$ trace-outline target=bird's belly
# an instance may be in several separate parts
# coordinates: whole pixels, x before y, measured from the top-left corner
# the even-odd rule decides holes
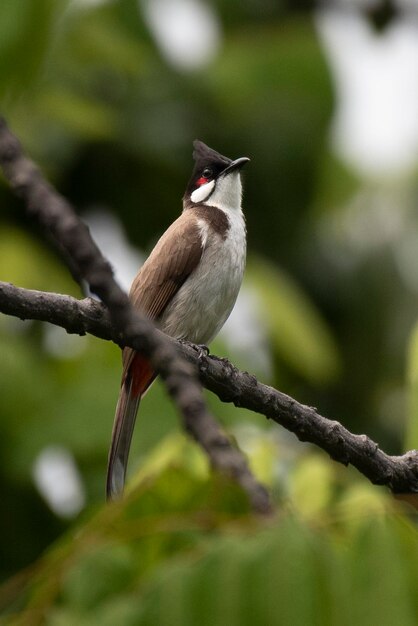
[[[219,238],[206,247],[198,266],[179,290],[168,306],[160,321],[160,326],[162,330],[171,336],[200,344],[206,344],[214,338],[225,322],[231,312],[234,305],[241,285],[245,264],[245,229],[243,235],[243,240],[233,241],[229,238],[221,242]]]

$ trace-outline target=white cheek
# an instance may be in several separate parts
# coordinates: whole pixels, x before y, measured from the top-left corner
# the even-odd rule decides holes
[[[213,180],[205,184],[200,186],[196,190],[192,192],[191,197],[192,202],[196,203],[200,203],[204,201],[210,194],[212,192],[215,185],[215,181]]]

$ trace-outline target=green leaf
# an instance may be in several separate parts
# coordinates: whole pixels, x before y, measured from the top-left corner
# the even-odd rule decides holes
[[[8,225],[0,223],[0,280],[13,283],[17,286],[39,290],[60,292],[78,296],[80,292],[65,266],[63,262],[60,266],[59,260],[52,255],[45,246],[40,244],[31,236],[23,231]]]
[[[249,261],[247,271],[247,281],[257,292],[260,299],[259,316],[266,327],[279,357],[289,366],[312,383],[317,384],[328,383],[338,377],[341,371],[340,357],[336,343],[326,324],[313,304],[293,280],[276,266],[261,257],[252,257]]]
[[[408,400],[408,410],[406,436],[405,449],[418,449],[418,325],[417,323],[411,334],[409,342],[407,361],[407,378]]]
[[[83,611],[92,609],[105,600],[123,591],[129,584],[137,568],[133,552],[125,545],[112,544],[102,546],[89,552],[80,558],[77,563],[66,572],[62,584],[62,592],[64,601],[77,610]]]
[[[19,0],[15,2],[0,2],[0,80],[3,95],[8,88],[14,92],[27,89],[38,78],[49,47],[52,30],[55,20],[55,15],[65,7],[65,2],[58,3],[53,0]]]
[[[35,105],[45,115],[51,120],[60,124],[74,135],[86,139],[108,139],[115,134],[117,127],[116,114],[104,103],[61,87],[57,89],[50,88],[43,91],[36,100]]]
[[[327,587],[334,582],[327,574],[330,567],[335,565],[336,561],[321,539],[306,529],[294,519],[289,519],[270,532],[260,532],[244,541],[238,537],[223,538],[208,545],[207,554],[198,561],[184,568],[166,569],[156,574],[144,594],[144,618],[152,614],[156,617],[155,608],[162,599],[170,595],[173,584],[183,592],[176,599],[176,616],[190,619],[186,623],[216,626],[226,624],[230,626],[253,626],[269,624],[287,624],[298,625],[331,623],[326,616],[332,599]],[[159,614],[158,624],[183,624],[182,619],[170,621]],[[151,619],[144,619],[140,624],[151,624]],[[185,600],[182,608],[180,598]],[[183,576],[183,582],[178,581]]]
[[[330,460],[323,456],[316,454],[309,454],[300,460],[290,477],[290,493],[296,509],[304,516],[308,518],[319,518],[329,506],[331,502],[335,480],[335,468]]]
[[[413,598],[408,579],[408,570],[406,566],[408,558],[416,558],[416,547],[406,560],[396,522],[390,518],[381,517],[370,520],[361,530],[347,555],[351,573],[350,595],[353,599],[350,608],[351,623],[366,626],[370,624],[378,624],[382,626],[392,626],[397,623],[406,626],[414,626],[417,622]]]

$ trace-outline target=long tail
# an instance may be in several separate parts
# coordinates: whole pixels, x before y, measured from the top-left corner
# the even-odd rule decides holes
[[[129,452],[139,404],[142,396],[152,383],[156,376],[148,360],[136,353],[131,362],[126,376],[124,377],[117,404],[114,421],[108,460],[106,489],[107,499],[115,499],[121,495],[124,488]]]

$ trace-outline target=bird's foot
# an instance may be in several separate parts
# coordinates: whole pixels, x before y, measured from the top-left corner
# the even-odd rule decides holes
[[[202,358],[204,356],[209,356],[210,352],[210,351],[207,345],[203,344],[196,344],[196,347],[198,351],[198,358]]]
[[[204,358],[205,357],[209,356],[210,352],[209,348],[206,345],[202,344],[191,344],[193,348],[197,353],[197,358],[200,363]]]
[[[183,339],[179,339],[178,341],[179,343],[191,348],[197,352],[198,354],[198,358],[202,358],[204,356],[208,356],[210,353],[209,347],[203,344],[196,344],[187,340]]]

